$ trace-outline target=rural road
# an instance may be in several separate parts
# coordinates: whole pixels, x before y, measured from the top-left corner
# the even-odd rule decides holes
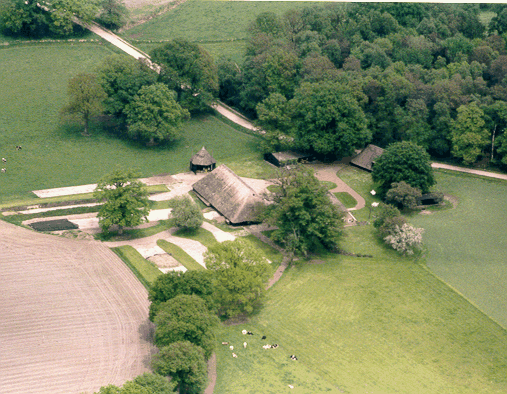
[[[507,180],[507,174],[494,173],[494,172],[479,170],[470,169],[456,166],[438,163],[432,163],[432,168],[440,169],[444,169],[461,172],[482,176],[492,178]]]

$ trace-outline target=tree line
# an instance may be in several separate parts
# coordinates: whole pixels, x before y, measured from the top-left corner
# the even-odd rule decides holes
[[[484,157],[494,164],[507,166],[507,136],[504,132],[507,122],[507,51],[506,47],[507,9],[505,5],[493,5],[392,3],[342,4],[333,3],[289,11],[282,16],[271,13],[260,13],[250,26],[245,60],[242,65],[225,58],[217,60],[220,85],[219,98],[253,117],[267,132],[266,151],[298,149],[314,153],[320,157],[332,159],[347,155],[371,142],[383,147],[397,141],[412,141],[423,147],[434,157],[452,157],[466,164],[473,164]],[[486,8],[497,13],[486,28],[480,21],[480,12]]]
[[[85,22],[90,22],[94,20],[106,27],[115,30],[127,24],[129,12],[122,0],[53,0],[49,1],[39,0],[5,0],[0,3],[0,30],[5,34],[15,36],[22,36],[32,38],[39,38],[48,36],[63,37],[77,34],[82,32],[82,28],[75,23],[75,16]]]

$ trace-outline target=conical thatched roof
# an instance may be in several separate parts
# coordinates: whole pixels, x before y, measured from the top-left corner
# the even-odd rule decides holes
[[[371,172],[373,168],[373,165],[378,157],[384,153],[384,149],[381,148],[370,143],[361,153],[352,159],[350,163],[358,167],[366,170]]]
[[[208,151],[203,147],[197,154],[193,155],[191,159],[191,163],[194,165],[203,166],[209,166],[216,163],[215,159],[214,159]]]
[[[231,170],[225,165],[221,165],[193,185],[194,191],[203,199],[215,208],[221,214],[234,224],[260,221],[256,218],[257,206],[263,203],[263,199],[258,196],[256,192]]]

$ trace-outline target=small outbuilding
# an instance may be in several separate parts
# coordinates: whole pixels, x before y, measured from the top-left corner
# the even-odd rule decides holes
[[[305,161],[311,161],[314,159],[310,155],[297,152],[293,151],[283,151],[285,152],[268,153],[264,155],[264,159],[278,167],[283,167],[296,164]]]
[[[436,205],[441,204],[444,200],[444,194],[441,192],[431,192],[433,193],[428,193],[422,194],[422,196],[417,198],[417,205],[422,206],[432,205]]]
[[[350,161],[350,164],[367,171],[372,172],[374,164],[376,159],[384,153],[384,149],[370,143],[366,148],[362,150],[359,154]]]
[[[211,206],[222,215],[226,218],[228,222],[233,224],[252,223],[257,223],[260,221],[257,216],[259,205],[264,203],[264,200],[243,180],[225,165],[221,165],[200,180],[193,184],[193,189],[196,194],[206,205]]]
[[[203,147],[199,152],[192,156],[190,163],[190,170],[195,173],[200,172],[209,172],[214,170],[216,166],[216,161],[208,151]]]

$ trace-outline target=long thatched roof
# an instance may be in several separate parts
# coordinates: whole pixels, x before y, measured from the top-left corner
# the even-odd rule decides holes
[[[216,163],[215,159],[214,159],[208,151],[203,147],[199,152],[192,156],[191,161],[192,165],[205,166],[209,166]]]
[[[258,222],[256,215],[258,206],[263,203],[263,199],[248,185],[244,181],[225,165],[221,165],[193,185],[193,189],[200,197],[211,205],[232,223],[236,224],[250,222]]]
[[[384,149],[370,143],[362,152],[352,159],[350,163],[358,167],[366,170],[371,172],[376,159],[384,153]]]

